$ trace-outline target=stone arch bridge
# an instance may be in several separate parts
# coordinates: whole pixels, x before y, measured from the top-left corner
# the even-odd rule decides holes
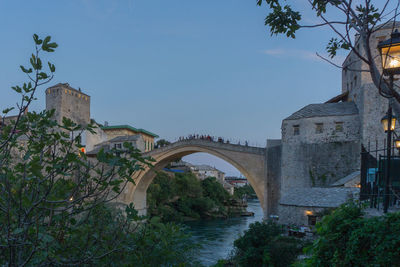
[[[268,180],[267,161],[267,149],[263,148],[215,142],[207,140],[197,139],[190,139],[176,142],[166,146],[144,153],[142,155],[151,157],[155,160],[152,167],[147,167],[143,170],[136,172],[133,177],[135,184],[128,184],[124,191],[119,197],[117,201],[127,204],[133,202],[136,208],[142,215],[146,214],[146,193],[149,186],[155,177],[156,173],[164,168],[171,162],[188,155],[199,152],[205,152],[225,160],[239,170],[248,180],[250,184],[254,189],[264,211],[264,215],[268,215],[274,212],[274,208],[277,203],[277,198],[276,193],[278,190],[277,184]]]

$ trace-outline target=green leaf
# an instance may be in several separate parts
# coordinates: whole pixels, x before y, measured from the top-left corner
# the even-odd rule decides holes
[[[54,73],[55,71],[55,65],[50,63],[49,61],[48,64],[48,65],[51,72]]]
[[[42,80],[45,79],[49,78],[48,77],[48,75],[46,73],[42,72],[41,71],[38,75],[38,78]]]
[[[41,38],[40,40],[37,34],[34,34],[33,37],[34,40],[36,45],[40,45],[42,42]]]
[[[18,86],[15,86],[11,87],[11,88],[18,93],[21,93],[22,91],[22,89]]]
[[[20,65],[21,70],[25,73],[32,73],[32,68],[26,69],[24,66]]]
[[[8,113],[14,109],[16,108],[12,107],[11,108],[7,108],[2,111],[3,114],[7,114]]]
[[[51,39],[50,35],[49,37],[48,35],[44,40],[42,46],[42,50],[48,52],[53,52],[56,50],[53,50],[59,46],[54,42],[52,43],[49,43]]]

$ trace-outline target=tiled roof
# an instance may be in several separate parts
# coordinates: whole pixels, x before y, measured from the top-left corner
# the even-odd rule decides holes
[[[137,141],[140,137],[140,135],[138,134],[134,135],[120,136],[118,136],[108,141],[111,143],[116,142],[120,142]]]
[[[294,120],[304,118],[318,117],[329,116],[336,116],[353,115],[358,114],[358,110],[354,102],[341,102],[337,103],[333,103],[313,104],[308,105],[293,114],[284,120]]]
[[[103,143],[96,145],[96,146],[93,150],[89,151],[86,152],[86,155],[90,156],[97,155],[101,149],[104,149],[105,153],[106,152],[110,150],[110,146],[109,146],[108,142],[103,142]]]
[[[308,207],[337,207],[344,203],[348,200],[356,197],[355,195],[359,192],[359,188],[343,188],[339,187],[331,188],[319,188],[315,187],[313,188],[294,188],[290,189],[281,197],[280,204],[283,205],[293,206]]]
[[[101,127],[102,130],[115,129],[127,129],[131,130],[135,132],[143,133],[154,137],[156,138],[160,137],[159,136],[149,131],[142,129],[138,129],[133,127],[129,125],[117,125],[113,126],[105,126]]]
[[[360,178],[360,171],[356,171],[339,180],[332,184],[330,185],[333,186],[342,186],[351,181],[354,180],[358,179],[359,182]]]

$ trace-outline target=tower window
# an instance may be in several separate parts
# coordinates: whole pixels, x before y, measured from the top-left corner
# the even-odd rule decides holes
[[[308,215],[308,225],[313,226],[315,226],[316,225],[317,217],[314,215]]]
[[[318,134],[319,134],[323,132],[323,123],[316,123],[316,131],[314,131]]]
[[[294,125],[293,128],[293,135],[299,135],[300,133],[300,129],[299,125]]]
[[[343,132],[343,122],[335,122],[335,131],[338,132]]]

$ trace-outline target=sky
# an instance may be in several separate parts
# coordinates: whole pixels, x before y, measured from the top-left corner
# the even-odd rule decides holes
[[[55,53],[46,56],[56,67],[56,76],[49,85],[66,82],[91,96],[91,117],[100,122],[108,121],[110,125],[127,124],[154,132],[162,138],[172,141],[190,134],[206,134],[223,137],[234,142],[247,140],[250,145],[265,147],[267,139],[279,139],[282,120],[307,104],[324,102],[341,92],[341,70],[319,59],[314,52],[325,54],[324,48],[333,34],[327,29],[310,29],[299,31],[295,39],[289,39],[284,36],[271,36],[268,28],[264,26],[264,19],[268,12],[267,6],[258,7],[255,1],[244,0],[218,1],[213,0],[193,1],[171,0],[80,0],[56,1],[0,0],[0,54],[0,109],[16,104],[18,98],[9,87],[26,81],[26,77],[19,71],[19,65],[28,64],[33,48],[32,34],[36,33],[42,36],[50,35],[59,45]],[[202,154],[195,154],[184,159],[193,163],[203,163],[215,166],[230,175],[239,175],[238,171],[224,161]],[[45,108],[44,86],[38,93],[38,99],[31,108],[39,111]],[[306,12],[304,17],[306,22],[316,22],[315,17]],[[306,0],[297,0],[296,4],[301,10],[306,4]],[[336,62],[341,64],[346,54],[337,56]]]

